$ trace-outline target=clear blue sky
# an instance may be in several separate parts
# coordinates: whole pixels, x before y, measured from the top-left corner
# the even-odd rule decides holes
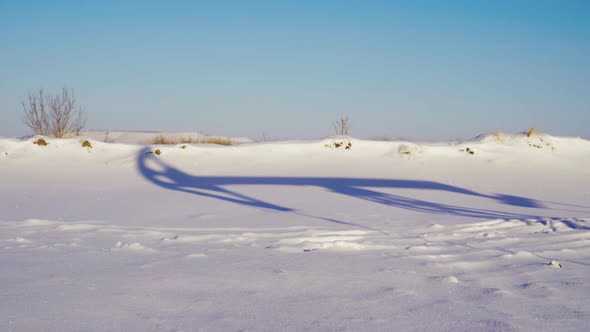
[[[28,92],[43,87],[49,92],[56,92],[63,86],[72,87],[87,111],[89,129],[200,131],[211,134],[246,136],[252,138],[314,138],[332,134],[331,122],[342,114],[351,116],[353,136],[364,138],[384,135],[420,139],[468,138],[487,131],[522,131],[533,125],[551,134],[590,137],[590,1],[270,1],[0,1],[0,136],[20,136],[30,133],[21,122],[20,102]]]

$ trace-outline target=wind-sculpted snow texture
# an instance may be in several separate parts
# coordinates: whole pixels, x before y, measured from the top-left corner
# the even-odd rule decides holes
[[[436,331],[586,331],[590,316],[590,167],[590,142],[581,139],[540,136],[499,135],[462,143],[423,144],[403,142],[374,142],[351,139],[350,150],[328,148],[330,141],[286,142],[220,147],[205,145],[171,146],[141,146],[92,142],[92,148],[81,148],[82,139],[48,140],[48,146],[37,146],[32,140],[0,140],[0,331],[94,331],[371,330]]]

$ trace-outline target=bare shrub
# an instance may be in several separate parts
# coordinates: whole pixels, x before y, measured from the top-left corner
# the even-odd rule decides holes
[[[333,125],[336,135],[344,135],[348,136],[350,132],[350,120],[348,116],[343,116],[345,117],[341,117],[335,121],[334,121]]]
[[[49,135],[48,131],[50,130],[49,119],[49,115],[46,109],[47,105],[43,89],[40,89],[38,95],[30,93],[27,97],[27,99],[21,102],[24,112],[23,122],[37,135]]]
[[[82,108],[77,104],[77,100],[72,90],[63,88],[60,94],[53,96],[46,96],[42,88],[37,94],[29,93],[26,99],[21,103],[24,113],[23,120],[24,124],[32,130],[37,135],[53,136],[59,138],[74,134],[78,135],[80,131],[85,125],[86,120]]]

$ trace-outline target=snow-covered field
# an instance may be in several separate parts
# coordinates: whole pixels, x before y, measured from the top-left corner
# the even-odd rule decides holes
[[[48,139],[48,146],[34,145],[35,137],[24,141],[0,138],[0,331],[279,331],[283,330],[450,331],[586,331],[590,324],[590,142],[583,139],[502,134],[486,136],[458,144],[438,143],[378,142],[344,138],[296,142],[257,143],[230,146],[200,145],[147,146],[104,143],[91,139],[92,148],[80,146],[84,138]]]

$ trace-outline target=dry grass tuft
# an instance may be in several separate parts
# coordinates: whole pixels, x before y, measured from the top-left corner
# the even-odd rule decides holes
[[[534,135],[535,133],[535,128],[532,128],[526,133],[526,137],[530,137]]]
[[[229,138],[213,137],[208,137],[200,138],[202,137],[193,138],[192,136],[186,137],[182,137],[179,139],[172,139],[163,135],[160,135],[150,142],[152,144],[165,145],[188,144],[209,144],[228,145],[232,145],[233,143]]]
[[[153,152],[157,155],[160,155],[161,153],[160,149],[157,149]]]
[[[500,132],[495,132],[497,133],[494,133],[495,138],[497,142],[502,142],[502,140]]]
[[[37,139],[34,143],[33,141],[33,144],[36,144],[40,146],[47,146],[48,144],[48,143],[45,139],[41,138]]]
[[[88,148],[92,148],[92,145],[88,140],[84,140],[82,143],[82,147]]]
[[[214,137],[212,138],[207,138],[203,139],[200,143],[224,145],[228,146],[233,144],[231,140],[227,138]]]
[[[199,137],[198,137],[195,139],[191,136],[187,137],[184,137],[180,139],[179,143],[190,144],[195,144],[199,143]]]
[[[176,144],[176,142],[175,142],[161,134],[160,135],[153,139],[152,144],[159,144],[163,145],[172,144]]]

